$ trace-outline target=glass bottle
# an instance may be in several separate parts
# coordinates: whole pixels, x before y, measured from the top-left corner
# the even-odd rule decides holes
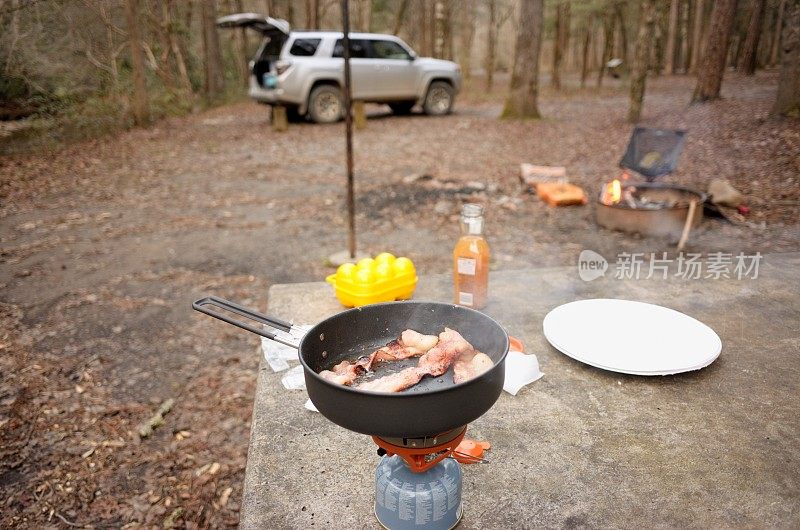
[[[490,255],[489,246],[483,236],[484,225],[483,206],[478,204],[470,203],[463,205],[460,219],[461,235],[454,249],[453,254],[454,303],[473,308],[483,308],[487,301],[489,259]]]

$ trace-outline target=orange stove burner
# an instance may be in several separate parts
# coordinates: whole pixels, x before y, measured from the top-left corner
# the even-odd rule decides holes
[[[466,426],[431,437],[410,439],[402,438],[383,439],[376,436],[372,437],[373,441],[389,456],[398,455],[407,463],[411,471],[418,473],[422,473],[433,467],[445,458],[452,455],[463,439],[466,432]]]

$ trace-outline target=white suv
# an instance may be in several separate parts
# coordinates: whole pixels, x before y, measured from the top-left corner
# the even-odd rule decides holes
[[[344,80],[342,32],[328,31],[291,31],[288,22],[253,13],[243,13],[218,18],[217,25],[224,28],[245,27],[260,32],[265,37],[250,65],[249,96],[265,104],[286,106],[292,116],[308,116],[316,123],[328,123],[340,120],[343,115],[342,87]],[[350,50],[353,99],[376,103],[386,103],[397,114],[407,114],[418,102],[427,114],[441,115],[450,113],[461,84],[460,67],[454,62],[429,58],[419,58],[408,45],[396,36],[370,33],[350,33]]]

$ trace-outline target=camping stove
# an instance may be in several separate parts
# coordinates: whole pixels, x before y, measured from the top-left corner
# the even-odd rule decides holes
[[[457,525],[462,515],[462,474],[459,464],[452,456],[467,431],[465,426],[435,436],[419,438],[372,438],[379,447],[378,453],[382,458],[376,470],[375,499],[375,514],[381,525],[390,530],[448,530]]]

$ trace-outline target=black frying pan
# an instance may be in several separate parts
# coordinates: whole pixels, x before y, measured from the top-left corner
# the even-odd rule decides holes
[[[319,411],[332,422],[353,431],[386,438],[418,438],[436,435],[467,424],[484,414],[497,400],[504,384],[504,361],[509,348],[508,334],[496,321],[478,311],[450,304],[412,301],[374,304],[341,312],[315,325],[303,338],[298,346],[261,327],[242,322],[209,307],[215,307],[286,332],[290,332],[291,324],[256,312],[214,296],[193,302],[193,309],[270,339],[298,348],[309,397]],[[457,385],[452,381],[452,369],[440,377],[427,376],[418,384],[400,393],[376,393],[359,390],[327,381],[318,375],[321,370],[328,369],[344,359],[353,359],[371,352],[398,337],[403,330],[412,329],[425,334],[439,334],[445,327],[456,330],[478,350],[488,355],[494,362],[494,367],[480,376]],[[396,369],[415,363],[417,358],[390,364]]]

